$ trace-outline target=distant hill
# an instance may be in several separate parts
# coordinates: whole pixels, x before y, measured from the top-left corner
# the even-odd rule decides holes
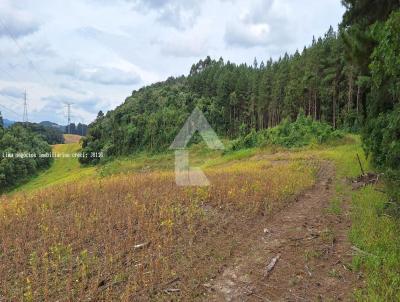
[[[29,123],[23,123],[19,122],[14,124],[11,128],[11,130],[14,126],[21,125],[25,128],[30,130],[32,132],[40,135],[47,143],[51,145],[56,144],[60,144],[64,143],[64,139],[63,132],[55,127],[43,125],[43,124],[32,123],[28,122]]]
[[[41,125],[46,127],[50,127],[55,128],[63,132],[65,132],[66,126],[63,126],[53,122],[47,121],[43,121],[39,123]]]
[[[15,123],[15,121],[7,120],[9,119],[4,119],[3,122],[5,127],[7,128],[11,126],[11,125]]]
[[[39,124],[46,127],[50,127],[55,128],[59,130],[64,133],[68,133],[69,132],[71,134],[83,136],[86,136],[88,126],[85,124],[77,123],[79,124],[72,123],[71,122],[70,127],[61,125],[48,121],[43,121],[39,123]]]
[[[71,134],[82,136],[86,136],[88,126],[85,124],[77,123],[79,124],[71,123],[69,128],[68,130],[68,126],[64,125],[60,125],[56,123],[49,121],[43,121],[39,123],[37,123],[37,124],[44,127],[53,128],[65,134],[69,132]],[[16,123],[18,122],[10,120],[3,118],[4,127],[7,128]]]

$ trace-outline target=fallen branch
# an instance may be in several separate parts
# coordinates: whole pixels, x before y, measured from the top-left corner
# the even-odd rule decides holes
[[[136,250],[144,248],[150,245],[150,242],[146,242],[144,243],[138,244],[134,246],[134,250]]]
[[[167,294],[180,292],[180,289],[176,288],[167,288],[169,289],[165,289],[164,292],[167,293]]]
[[[268,275],[274,268],[278,261],[280,257],[280,254],[279,254],[273,258],[272,259],[268,265],[267,264],[266,270],[264,275],[265,277],[268,276]]]
[[[293,238],[289,238],[289,240],[294,241],[310,240],[312,240],[317,238],[321,235],[317,234],[310,234],[310,237],[303,237]]]
[[[173,279],[164,284],[163,288],[164,287],[171,285],[173,283],[180,281],[180,277],[177,277]]]
[[[366,175],[365,174],[361,161],[359,156],[357,152],[357,156],[358,162],[359,163],[362,174],[362,175]]]

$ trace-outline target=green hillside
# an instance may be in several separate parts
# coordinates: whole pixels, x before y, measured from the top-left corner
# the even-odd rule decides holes
[[[55,158],[51,167],[37,176],[27,183],[13,190],[12,193],[19,192],[28,192],[33,190],[40,189],[50,186],[74,181],[81,181],[91,177],[96,176],[96,168],[92,167],[83,167],[82,168],[77,158]],[[73,143],[67,144],[54,145],[52,148],[53,153],[58,153],[71,154],[79,152],[81,148],[80,143]]]

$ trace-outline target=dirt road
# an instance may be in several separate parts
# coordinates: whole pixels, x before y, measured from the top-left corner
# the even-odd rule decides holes
[[[224,268],[216,278],[204,286],[208,289],[207,301],[351,301],[354,288],[358,286],[359,282],[356,275],[350,270],[351,254],[351,246],[348,240],[347,235],[350,225],[350,220],[348,216],[348,207],[344,206],[339,213],[332,213],[328,209],[335,190],[334,185],[335,170],[333,164],[324,161],[321,166],[316,185],[291,204],[286,208],[277,213],[262,225],[252,231],[256,234],[249,245],[250,249],[238,256],[232,265]]]

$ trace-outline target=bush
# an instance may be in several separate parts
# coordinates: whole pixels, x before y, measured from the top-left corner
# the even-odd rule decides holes
[[[266,138],[269,144],[278,145],[288,148],[292,148],[301,147],[312,144],[321,144],[330,140],[343,137],[343,133],[341,131],[335,130],[328,124],[319,122],[311,119],[311,117],[307,117],[302,113],[300,113],[295,122],[290,123],[288,120],[284,120],[281,124],[274,128],[268,130]]]
[[[249,134],[240,137],[232,142],[230,149],[230,150],[234,151],[242,149],[252,148],[260,145],[264,142],[265,138],[264,136],[264,132],[258,132],[257,133],[255,129],[252,129]]]
[[[240,137],[232,142],[230,150],[234,151],[239,149],[250,148],[267,144],[272,145],[277,145],[289,148],[297,148],[312,144],[319,144],[327,142],[327,141],[343,137],[343,131],[334,130],[330,125],[313,120],[309,117],[307,117],[301,112],[294,123],[286,119],[279,125],[273,128],[257,132],[253,129],[246,135]]]

